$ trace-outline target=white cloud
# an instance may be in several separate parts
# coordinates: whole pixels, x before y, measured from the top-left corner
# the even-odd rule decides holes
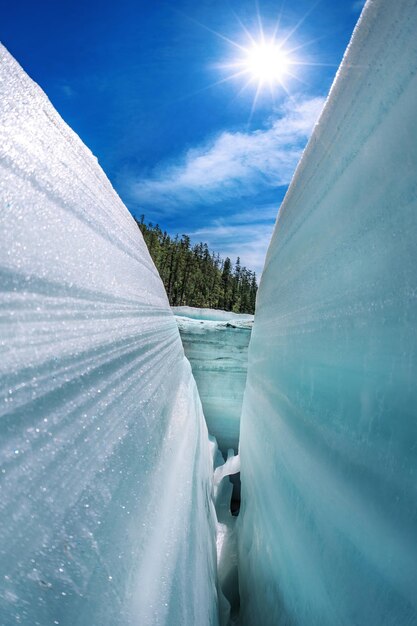
[[[228,198],[247,196],[262,187],[275,187],[287,185],[290,181],[305,144],[324,104],[324,98],[288,99],[268,128],[249,132],[223,132],[212,140],[188,151],[177,163],[163,164],[147,177],[143,177],[130,182],[130,194],[135,201],[171,211],[176,208],[200,203],[213,204]]]

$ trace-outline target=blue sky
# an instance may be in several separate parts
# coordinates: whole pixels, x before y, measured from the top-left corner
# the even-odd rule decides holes
[[[117,2],[85,0],[14,0],[3,5],[0,27],[0,39],[34,80],[43,88],[61,115],[96,155],[115,188],[132,213],[158,223],[170,233],[189,233],[194,241],[205,240],[212,249],[235,259],[238,254],[244,264],[260,273],[275,218],[295,168],[330,87],[364,2],[358,0],[295,0],[260,2],[241,0],[121,0]],[[235,70],[225,67],[242,58],[242,47],[251,47],[249,36],[259,40],[259,20],[268,38],[279,20],[276,41],[287,38],[285,49],[296,64],[290,67],[292,75],[283,76],[284,88],[278,83],[273,89],[261,88],[255,107],[256,79],[247,84],[248,74],[226,80]]]

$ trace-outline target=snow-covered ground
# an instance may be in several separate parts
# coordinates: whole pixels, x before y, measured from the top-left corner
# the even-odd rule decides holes
[[[241,423],[240,453],[243,501],[239,519],[241,600],[244,626],[290,624],[307,626],[393,626],[417,624],[417,206],[417,3],[407,0],[372,0],[367,4],[324,111],[310,141],[282,207],[269,249],[259,291],[249,354],[248,380]]]
[[[212,501],[212,453],[195,384],[162,283],[137,227],[89,150],[61,119],[40,89],[27,76],[4,48],[0,48],[0,272],[1,276],[0,373],[0,621],[1,625],[119,626],[200,626],[217,625],[214,507]]]
[[[236,314],[220,310],[200,309],[189,307],[173,307],[186,355],[190,362],[198,388],[209,432],[216,437],[220,448],[226,457],[228,448],[233,448],[236,454],[238,450],[240,418],[243,396],[246,380],[248,347],[254,316],[245,314]]]

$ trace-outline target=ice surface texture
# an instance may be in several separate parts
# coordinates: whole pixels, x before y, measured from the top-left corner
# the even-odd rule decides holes
[[[240,450],[243,504],[240,516],[240,577],[244,624],[323,626],[401,626],[417,624],[417,108],[417,3],[410,0],[379,0],[368,2],[335,82],[323,114],[302,159],[280,213],[261,280],[249,357],[248,380],[242,417]]]
[[[216,625],[215,528],[211,490],[212,461],[198,394],[161,281],[137,227],[90,152],[61,119],[40,89],[30,80],[3,47],[0,51],[0,164],[1,232],[0,255],[1,288],[0,365],[1,404],[0,439],[0,623],[4,626],[14,624],[83,626]]]
[[[247,370],[247,354],[253,320],[253,316],[209,309],[197,309],[190,307],[173,307],[180,331],[186,356],[190,361],[199,392],[209,432],[216,437],[220,449],[226,458],[228,448],[233,448],[237,454],[238,449],[240,417]]]

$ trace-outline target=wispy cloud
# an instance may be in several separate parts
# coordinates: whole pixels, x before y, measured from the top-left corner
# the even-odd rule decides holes
[[[273,205],[259,206],[252,210],[246,210],[230,215],[225,218],[218,218],[211,221],[208,226],[194,230],[189,233],[194,241],[202,240],[208,243],[209,247],[219,252],[223,258],[229,256],[233,263],[239,255],[243,264],[256,272],[259,278],[262,271],[267,249],[278,210],[278,204]]]
[[[60,87],[61,91],[66,97],[71,98],[75,96],[76,94],[75,90],[68,84],[67,83],[63,83]]]
[[[361,12],[366,2],[366,0],[357,0],[353,2],[352,6],[352,10],[355,12]]]
[[[234,132],[224,131],[210,141],[189,150],[174,163],[163,164],[152,172],[149,176],[137,178],[129,181],[129,194],[134,201],[169,211],[199,204],[216,204],[226,199],[248,197],[260,188],[269,188],[287,185],[290,181],[302,151],[323,106],[324,98],[289,98],[266,128],[249,132]]]
[[[289,98],[270,120],[266,128],[250,131],[225,131],[208,141],[189,150],[175,161],[163,164],[148,175],[129,180],[129,197],[146,211],[148,206],[152,215],[164,214],[163,220],[176,215],[183,223],[176,222],[176,232],[187,232],[193,241],[205,241],[212,250],[220,253],[222,257],[229,256],[234,262],[239,255],[243,264],[261,274],[267,249],[283,192],[290,181],[303,150],[324,103],[324,98],[300,98]]]

